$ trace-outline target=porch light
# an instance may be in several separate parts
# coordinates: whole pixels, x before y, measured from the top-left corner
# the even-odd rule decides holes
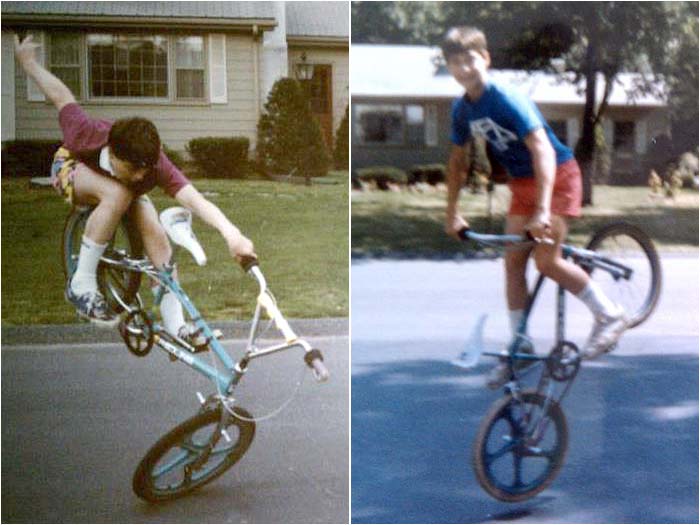
[[[313,64],[307,63],[307,57],[305,53],[302,53],[301,58],[301,62],[298,62],[295,66],[295,72],[297,79],[303,81],[307,80],[311,80],[313,76],[314,68]]]

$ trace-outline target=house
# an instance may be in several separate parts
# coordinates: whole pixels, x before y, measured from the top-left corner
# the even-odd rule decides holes
[[[258,120],[274,80],[287,76],[297,76],[310,92],[312,107],[329,144],[348,104],[348,63],[349,9],[348,2],[140,2],[2,2],[2,141],[17,139],[60,139],[55,110],[13,59],[13,34],[30,32],[41,45],[41,60],[72,89],[80,103],[95,117],[113,119],[136,114],[154,121],[166,146],[182,151],[191,138],[206,136],[247,136],[254,148]]]
[[[450,113],[452,101],[463,95],[463,88],[439,65],[440,49],[424,46],[353,45],[351,50],[352,106],[352,169],[376,165],[391,165],[405,169],[415,164],[446,162],[450,146]],[[652,138],[669,132],[669,119],[666,102],[662,99],[651,95],[642,95],[632,99],[628,95],[637,77],[631,74],[621,74],[611,94],[603,122],[604,135],[611,151],[611,183],[646,183],[644,158]],[[581,133],[585,97],[583,90],[553,74],[505,70],[491,70],[494,80],[516,85],[533,99],[554,131],[563,142],[574,148]],[[600,81],[598,100],[601,100],[603,85]]]

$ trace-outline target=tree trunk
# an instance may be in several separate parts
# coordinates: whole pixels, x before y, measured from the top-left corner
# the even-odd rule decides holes
[[[582,134],[576,149],[576,156],[582,171],[583,192],[582,201],[583,206],[592,205],[592,183],[595,172],[594,156],[595,152],[595,100],[597,84],[597,74],[595,64],[595,58],[597,53],[595,40],[591,39],[588,44],[586,56],[586,68],[585,72],[586,80],[586,100],[584,109]]]

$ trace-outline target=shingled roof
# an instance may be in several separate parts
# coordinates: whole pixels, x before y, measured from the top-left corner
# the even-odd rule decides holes
[[[304,1],[300,2],[286,2],[286,24],[287,34],[291,36],[334,37],[349,37],[349,3],[344,1],[331,1],[317,2]]]

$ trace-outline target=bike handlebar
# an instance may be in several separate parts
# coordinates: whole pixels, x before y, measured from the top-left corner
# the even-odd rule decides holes
[[[239,262],[241,266],[246,273],[250,271],[253,267],[259,265],[258,257],[245,255],[240,257],[240,261]]]
[[[330,376],[330,374],[323,361],[323,356],[320,351],[316,349],[313,349],[305,353],[304,359],[307,364],[313,371],[315,379],[319,382],[324,382],[328,380]]]
[[[472,240],[480,244],[499,247],[505,247],[514,246],[525,248],[540,243],[553,245],[554,241],[550,239],[537,239],[532,236],[529,231],[526,231],[524,236],[508,234],[483,234],[474,232],[467,228],[462,228],[458,233],[461,240]]]

